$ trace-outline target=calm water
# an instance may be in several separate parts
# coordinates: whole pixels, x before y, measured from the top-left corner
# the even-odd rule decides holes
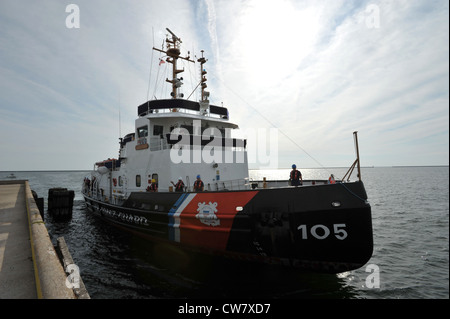
[[[164,245],[154,245],[104,224],[98,219],[86,213],[80,190],[81,181],[87,172],[13,172],[20,179],[28,179],[31,187],[45,202],[45,210],[47,206],[48,189],[55,187],[64,187],[75,190],[73,217],[69,222],[59,223],[52,221],[45,211],[46,225],[55,245],[57,237],[64,236],[74,260],[79,267],[84,282],[92,298],[240,298],[319,298],[409,299],[413,298],[438,299],[449,298],[449,167],[401,167],[397,168],[363,168],[362,175],[372,207],[374,239],[374,253],[367,265],[358,270],[336,275],[303,274],[295,272],[288,272],[268,267],[252,269],[246,264],[238,265],[193,255]],[[326,179],[331,172],[337,177],[343,177],[347,169],[302,169],[303,177],[307,179]],[[290,170],[273,170],[269,171],[250,171],[253,178],[286,179]],[[0,178],[7,177],[11,172],[0,172]],[[374,279],[379,274],[379,287]]]

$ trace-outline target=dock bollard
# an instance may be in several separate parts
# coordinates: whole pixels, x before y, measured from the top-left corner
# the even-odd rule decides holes
[[[67,190],[67,188],[53,188],[49,189],[48,196],[48,210],[51,215],[57,219],[68,219],[72,217],[72,213],[74,194],[74,190]]]

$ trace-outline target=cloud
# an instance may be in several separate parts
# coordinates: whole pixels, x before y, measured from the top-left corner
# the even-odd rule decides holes
[[[186,1],[132,2],[89,1],[81,0],[76,2],[80,9],[80,29],[70,29],[66,28],[66,4],[59,1],[0,1],[0,80],[1,88],[0,101],[1,135],[11,137],[6,141],[8,152],[2,152],[0,169],[89,169],[94,161],[109,157],[117,156],[119,129],[119,106],[121,110],[123,135],[133,129],[138,105],[146,100],[153,41],[152,29],[165,31],[166,23],[179,30],[191,30],[193,21],[190,4]],[[19,161],[26,154],[33,154],[35,160]],[[19,149],[35,150],[21,154]],[[193,38],[190,32],[186,32],[186,38]],[[172,11],[174,4],[178,8],[177,12]]]
[[[279,128],[279,165],[286,168],[299,159],[306,167],[327,166],[346,166],[354,161],[351,133],[358,130],[365,165],[421,165],[448,164],[448,34],[448,3],[444,1],[326,1],[206,0],[130,1],[80,0],[76,2],[80,9],[80,29],[66,29],[66,3],[52,0],[37,1],[0,1],[0,134],[10,137],[2,145],[7,150],[0,157],[0,169],[49,169],[89,169],[93,162],[116,155],[121,108],[121,136],[133,130],[137,107],[147,99],[147,92],[160,98],[168,94],[164,84],[166,68],[157,67],[160,55],[152,51],[152,46],[160,46],[168,27],[183,39],[182,52],[194,58],[204,48],[207,59],[208,83],[212,104],[228,106],[232,121],[244,128]],[[186,70],[184,92],[188,96],[198,83],[198,64],[182,63]],[[19,162],[31,148],[37,160]],[[80,157],[72,147],[82,148],[84,155]]]
[[[240,12],[233,17],[217,17],[217,32],[221,41],[221,61],[224,72],[220,75],[224,90],[234,97],[231,109],[248,126],[274,125],[290,138],[280,138],[280,164],[286,166],[294,157],[301,158],[309,165],[318,166],[301,149],[305,149],[323,159],[325,166],[346,165],[342,160],[337,161],[331,156],[334,152],[352,154],[351,132],[360,131],[360,141],[367,143],[364,154],[369,164],[388,165],[404,165],[448,164],[448,76],[448,4],[444,1],[429,3],[421,1],[383,1],[352,3],[345,1],[318,2],[268,1],[247,1]],[[243,3],[236,1],[219,2],[217,12],[229,13],[225,7],[235,8]],[[419,147],[434,156],[420,158],[411,156]],[[373,14],[379,12],[379,17],[375,21]]]

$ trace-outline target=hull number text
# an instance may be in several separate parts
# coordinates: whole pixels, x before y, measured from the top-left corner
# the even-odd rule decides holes
[[[308,240],[308,234],[312,235],[315,238],[321,240],[325,239],[330,236],[331,232],[329,227],[324,225],[318,224],[310,227],[308,233],[308,225],[300,225],[296,228],[301,232],[301,239]],[[333,224],[333,233],[336,238],[340,240],[346,239],[348,235],[347,231],[345,230],[346,224]]]

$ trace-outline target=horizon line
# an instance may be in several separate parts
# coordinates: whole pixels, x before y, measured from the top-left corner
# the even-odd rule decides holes
[[[34,170],[0,170],[0,172],[79,172],[92,171],[92,169],[61,169],[57,170],[41,169],[36,169]],[[449,167],[448,163],[443,165],[388,165],[374,166],[376,165],[370,166],[361,166],[361,168],[393,168],[416,167]],[[306,167],[300,169],[344,169],[349,167],[336,167],[330,166],[332,167]],[[281,167],[276,168],[250,168],[247,170],[277,170],[290,169],[292,168],[286,167],[287,168]]]

